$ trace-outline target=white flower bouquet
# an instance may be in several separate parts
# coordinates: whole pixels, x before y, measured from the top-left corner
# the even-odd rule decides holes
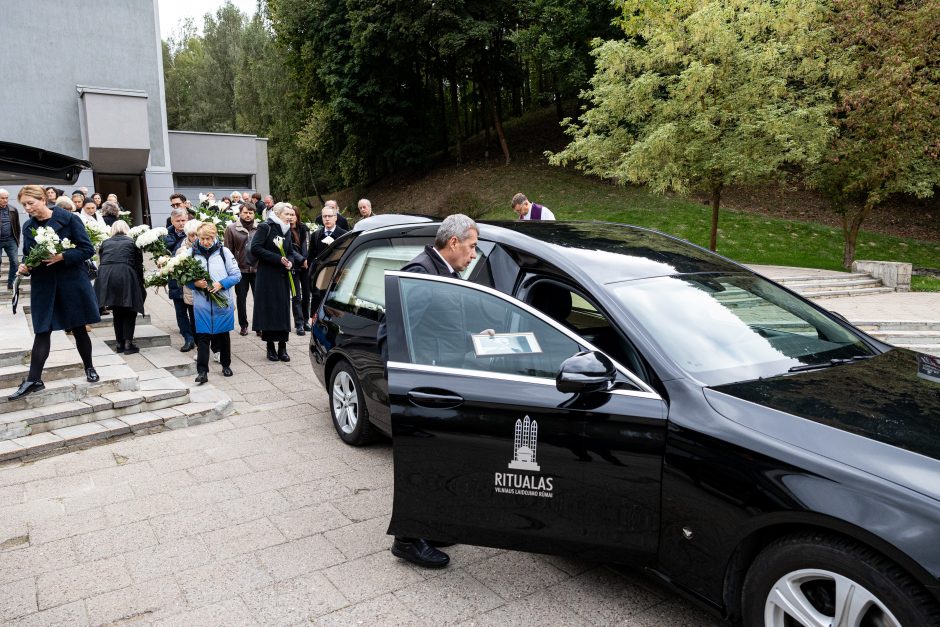
[[[149,225],[144,224],[130,228],[129,232],[129,236],[136,241],[137,237],[146,231],[150,230]]]
[[[40,227],[37,229],[32,229],[35,244],[24,258],[22,263],[28,267],[33,268],[39,266],[43,261],[67,250],[75,248],[75,244],[71,242],[68,238],[60,239],[57,233],[50,227]]]
[[[104,240],[109,238],[109,234],[98,222],[85,222],[85,227],[92,244],[94,248],[97,248]]]
[[[279,250],[282,257],[286,257],[283,243],[285,238],[278,236],[273,239],[273,241]],[[292,273],[288,270],[288,276],[290,283],[291,292],[291,296],[294,297],[297,295],[297,292]]]
[[[164,240],[168,232],[166,228],[162,227],[145,230],[135,237],[135,243],[137,247],[151,255],[154,260],[163,256],[170,255]]]

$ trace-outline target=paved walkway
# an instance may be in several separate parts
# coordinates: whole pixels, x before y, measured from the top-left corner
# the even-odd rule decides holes
[[[325,392],[315,383],[306,353],[306,338],[292,337],[290,364],[268,362],[259,339],[233,334],[234,378],[222,378],[218,364],[211,364],[210,381],[232,396],[239,414],[205,425],[130,439],[29,463],[0,466],[0,625],[67,625],[152,624],[162,626],[332,624],[433,625],[455,623],[497,625],[715,625],[711,617],[641,573],[600,564],[470,546],[449,548],[453,564],[443,572],[418,569],[391,556],[387,531],[392,499],[391,449],[387,441],[361,450],[346,446],[336,436],[327,413]],[[156,326],[174,329],[173,309],[164,297],[150,294],[147,304]]]

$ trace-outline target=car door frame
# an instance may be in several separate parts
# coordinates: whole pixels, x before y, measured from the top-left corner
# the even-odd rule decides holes
[[[432,498],[415,498],[415,482],[432,481],[433,470],[425,478],[405,466],[415,450],[415,442],[420,448],[422,437],[429,441],[442,433],[420,433],[408,424],[412,420],[395,411],[402,406],[396,386],[410,387],[423,378],[430,382],[450,375],[461,376],[461,369],[411,364],[409,360],[399,281],[405,279],[442,282],[486,293],[533,316],[587,351],[598,349],[569,329],[527,304],[499,290],[453,278],[401,272],[386,271],[386,313],[389,337],[388,383],[395,466],[395,505],[389,533],[423,536],[441,540],[539,552],[551,552],[606,559],[652,563],[658,550],[661,503],[661,483],[662,455],[665,447],[667,408],[660,394],[618,362],[614,364],[621,380],[635,389],[606,391],[601,402],[595,397],[574,395],[556,408],[575,410],[594,409],[593,403],[617,407],[632,403],[643,403],[644,417],[635,419],[639,429],[632,436],[646,429],[656,434],[653,442],[643,431],[643,443],[628,451],[613,451],[625,454],[635,466],[643,469],[643,476],[612,479],[612,483],[642,493],[643,507],[616,512],[612,525],[620,528],[603,535],[603,541],[592,541],[590,533],[583,533],[569,542],[546,543],[544,538],[530,537],[526,532],[508,528],[492,529],[472,528],[459,519],[461,512],[445,505],[436,510],[436,516],[451,516],[452,524],[440,525],[440,518],[433,524],[419,521],[412,513],[414,508],[433,507]],[[592,438],[583,439],[595,443],[604,436],[632,431],[618,424],[598,423],[588,423]],[[600,451],[591,447],[589,456],[596,462],[587,472],[611,468],[601,457],[614,457],[610,450]],[[536,378],[514,375],[500,375],[523,385]],[[548,385],[554,394],[559,394],[551,380],[540,379],[537,386],[544,391]],[[631,525],[639,531],[636,538],[627,536],[623,531]],[[527,495],[532,507],[542,506]],[[590,481],[581,478],[580,485],[590,485]],[[461,437],[459,428],[450,435]],[[442,493],[439,486],[428,490]],[[428,463],[427,457],[420,457],[421,463]],[[455,414],[444,405],[441,410]],[[442,447],[448,442],[445,438],[440,440]],[[623,420],[634,420],[632,413]],[[396,519],[396,510],[404,513]],[[631,493],[629,499],[641,498]],[[616,546],[618,536],[623,546]],[[512,447],[510,431],[508,447]],[[594,520],[586,513],[585,519]],[[617,502],[618,494],[611,501]]]

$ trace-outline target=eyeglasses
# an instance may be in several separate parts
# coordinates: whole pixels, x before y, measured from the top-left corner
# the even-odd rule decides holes
[[[183,204],[182,202],[179,202],[175,203],[170,203],[170,206],[173,208],[177,208],[182,206]]]
[[[335,219],[337,216],[334,214],[322,214],[321,218],[322,217],[324,219]]]

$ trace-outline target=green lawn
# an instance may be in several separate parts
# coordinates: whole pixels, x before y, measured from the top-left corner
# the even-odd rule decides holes
[[[505,168],[486,168],[474,173],[479,183],[477,190],[484,207],[492,207],[483,218],[508,220],[514,217],[509,207],[509,200],[514,192],[523,190],[532,200],[550,207],[558,219],[583,220],[595,219],[639,225],[660,230],[707,247],[709,232],[710,207],[687,200],[657,196],[639,188],[614,186],[569,170],[534,165]],[[842,234],[840,229],[816,224],[763,217],[755,214],[723,209],[720,214],[717,252],[739,262],[841,270]],[[856,259],[903,261],[930,268],[940,268],[940,242],[926,242],[861,231],[859,237]],[[940,291],[940,280],[917,277],[915,289]]]

